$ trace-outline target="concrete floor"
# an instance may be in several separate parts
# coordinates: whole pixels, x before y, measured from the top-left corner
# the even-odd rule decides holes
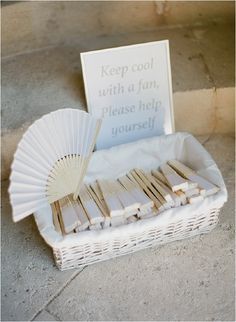
[[[234,255],[234,138],[230,136],[213,135],[207,138],[203,136],[199,138],[206,148],[210,152],[217,163],[225,179],[229,195],[229,200],[221,212],[219,225],[209,234],[198,236],[194,238],[157,247],[87,267],[82,270],[74,270],[61,272],[55,267],[51,250],[40,237],[32,216],[16,224],[12,222],[7,192],[8,182],[4,181],[2,185],[2,321],[24,321],[33,320],[40,321],[59,320],[63,321],[82,320],[166,320],[204,321],[209,320],[235,321]]]

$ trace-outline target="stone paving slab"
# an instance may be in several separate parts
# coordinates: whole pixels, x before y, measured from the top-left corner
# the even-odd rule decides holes
[[[73,278],[78,271],[73,271],[60,272],[55,266],[51,250],[44,242],[38,232],[36,225],[32,216],[25,219],[18,223],[12,223],[11,210],[9,203],[7,191],[8,185],[6,181],[2,183],[1,236],[2,250],[1,265],[2,263],[1,290],[2,307],[1,311],[2,317],[2,321],[26,321],[32,319],[33,316],[44,307],[46,302],[49,302],[51,298],[55,296],[59,290],[63,288],[70,279]]]
[[[51,314],[45,310],[43,310],[43,311],[39,313],[39,314],[35,319],[34,321],[56,321],[57,319]]]
[[[235,86],[235,73],[232,73],[235,65],[235,51],[232,47],[235,43],[235,31],[230,24],[216,25],[218,24],[213,24],[207,28],[201,27],[196,27],[192,30],[195,37],[198,43],[199,48],[199,52],[201,52],[204,58],[205,66],[207,70],[206,71],[211,77],[215,87],[225,87],[226,82],[228,87]]]
[[[234,172],[234,138],[229,136],[213,135],[215,136],[200,138],[216,161],[225,179],[229,194],[229,200],[220,215],[220,222],[214,231],[208,234],[135,253],[88,267],[81,271],[75,270],[60,272],[55,268],[51,251],[39,235],[32,217],[15,224],[11,221],[11,212],[7,195],[7,182],[3,182],[2,187],[2,321],[54,320],[112,320],[213,320],[230,321],[235,319],[234,312],[234,300],[235,296],[234,283]]]

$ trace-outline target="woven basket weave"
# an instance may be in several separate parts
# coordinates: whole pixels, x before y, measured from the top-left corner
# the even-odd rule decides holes
[[[90,163],[86,179],[88,183],[100,178],[115,178],[136,167],[148,170],[156,168],[162,163],[171,159],[178,159],[193,167],[197,172],[216,184],[221,188],[220,192],[197,203],[167,210],[152,218],[140,220],[134,223],[113,228],[112,227],[97,231],[88,231],[62,236],[55,231],[52,220],[52,216],[50,207],[41,210],[34,214],[35,219],[41,234],[45,240],[53,249],[54,258],[59,269],[63,270],[82,267],[94,263],[130,253],[146,248],[190,237],[211,231],[217,224],[219,212],[227,198],[227,193],[221,173],[210,156],[197,140],[187,133],[178,133],[168,136],[158,137],[120,146],[107,150],[95,152]]]
[[[75,245],[69,247],[53,248],[53,252],[56,263],[59,269],[62,270],[73,268],[80,267],[98,262],[137,251],[146,248],[194,236],[203,233],[207,233],[215,227],[218,221],[219,209],[211,209],[208,213],[197,215],[192,215],[186,221],[182,220],[171,222],[164,227],[153,226],[150,229],[142,230],[138,233],[127,235],[126,238],[115,238],[113,239],[109,238],[105,241],[96,243],[92,242],[80,243],[75,243]]]

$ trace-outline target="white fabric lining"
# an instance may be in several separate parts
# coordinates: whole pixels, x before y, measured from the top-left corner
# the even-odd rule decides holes
[[[103,241],[109,239],[121,238],[134,233],[138,232],[143,229],[147,229],[153,226],[163,227],[170,222],[174,222],[182,219],[186,220],[190,212],[199,216],[203,215],[211,209],[220,208],[227,200],[227,191],[221,174],[217,166],[210,155],[200,143],[191,135],[187,133],[177,133],[166,135],[138,141],[127,144],[116,146],[107,150],[102,150],[94,152],[91,159],[85,179],[86,184],[98,179],[105,178],[117,178],[125,174],[130,170],[134,168],[140,168],[146,170],[156,169],[163,163],[172,159],[178,159],[204,177],[213,183],[220,187],[220,191],[216,194],[194,204],[169,209],[155,217],[126,225],[97,231],[86,231],[75,234],[70,234],[63,237],[55,231],[52,219],[51,207],[49,206],[41,209],[34,214],[40,233],[46,242],[53,248],[60,248],[64,246],[71,246],[79,244],[85,244],[92,241],[97,242]]]

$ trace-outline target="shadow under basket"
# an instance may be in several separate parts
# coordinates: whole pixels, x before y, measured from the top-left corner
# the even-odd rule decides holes
[[[227,200],[227,191],[221,174],[217,166],[209,154],[199,142],[191,135],[187,133],[178,133],[142,140],[118,146],[105,150],[97,151],[93,153],[85,179],[85,183],[90,183],[98,179],[118,178],[134,168],[139,168],[145,170],[157,169],[161,164],[172,159],[176,159],[182,162],[219,187],[220,191],[214,195],[207,197],[202,201],[166,210],[150,219],[142,219],[136,222],[117,227],[111,227],[95,231],[85,231],[77,233],[73,233],[63,236],[55,231],[50,205],[39,210],[34,216],[40,233],[44,239],[52,248],[57,267],[61,270],[83,267],[87,265],[130,253],[146,248],[190,237],[211,231],[218,223],[219,211]]]

